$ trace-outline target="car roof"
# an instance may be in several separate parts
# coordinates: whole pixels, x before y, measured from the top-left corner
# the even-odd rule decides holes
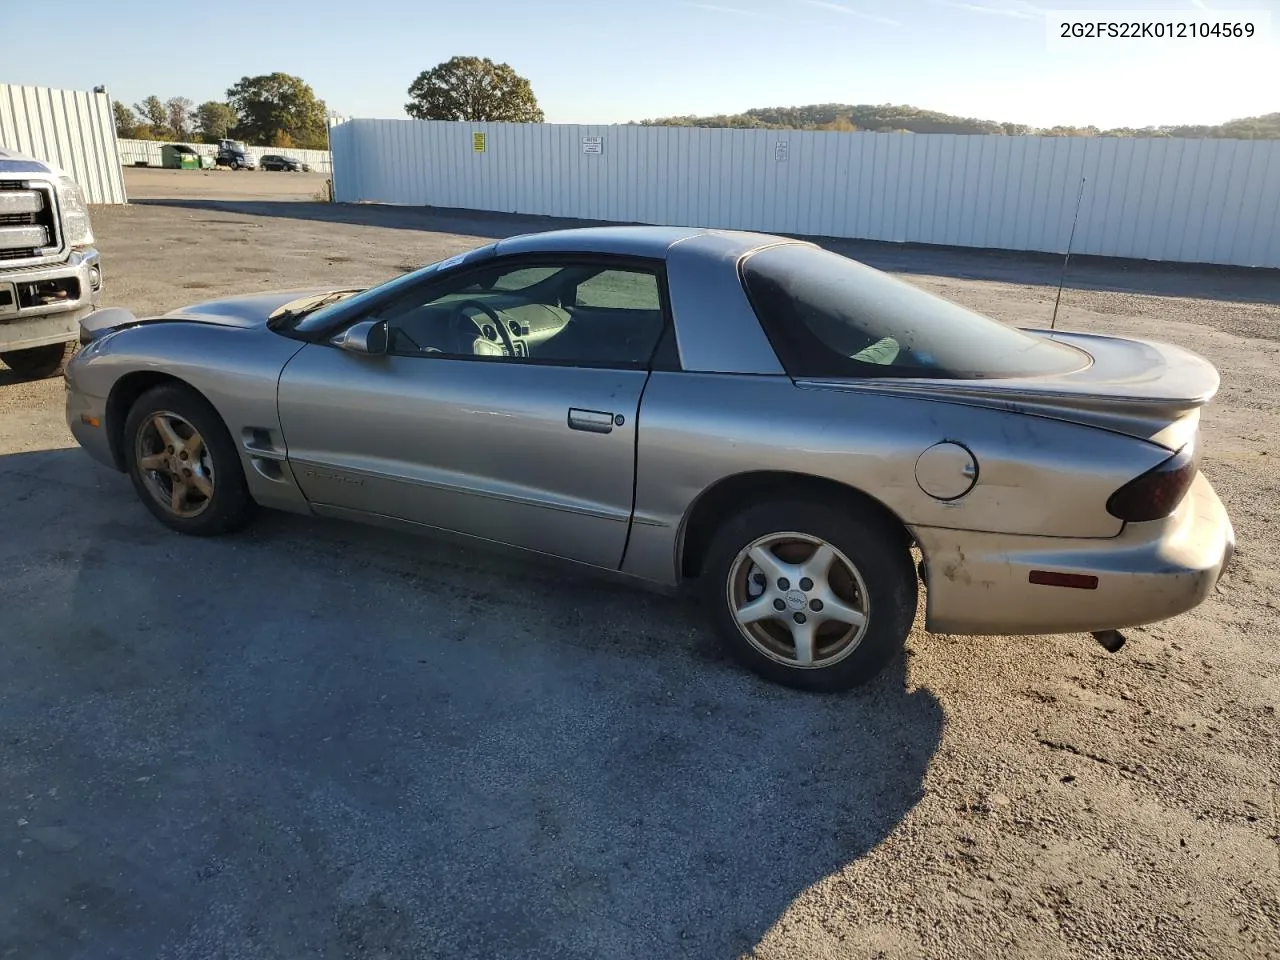
[[[763,246],[786,242],[785,238],[760,233],[692,227],[628,225],[562,229],[520,235],[501,240],[496,246],[496,254],[500,256],[529,253],[601,253],[633,256],[665,260],[675,245],[700,237],[714,237],[721,241],[717,246],[736,248],[743,254]]]

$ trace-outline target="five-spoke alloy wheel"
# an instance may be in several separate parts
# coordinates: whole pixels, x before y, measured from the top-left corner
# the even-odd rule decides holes
[[[141,501],[162,522],[176,531],[198,535],[214,535],[229,532],[243,525],[251,514],[253,505],[235,445],[217,412],[199,393],[179,383],[160,385],[142,394],[132,405],[124,426],[121,442],[128,470]]]
[[[905,532],[877,511],[854,503],[783,501],[749,507],[726,521],[713,538],[702,566],[704,593],[721,636],[732,654],[769,680],[808,690],[837,691],[856,686],[874,677],[901,650],[916,614],[918,583]]]
[[[740,550],[726,580],[727,599],[743,637],[763,654],[788,666],[807,669],[824,667],[839,661],[856,650],[868,623],[867,589],[856,567],[837,549],[817,536],[787,531],[760,538]]]
[[[136,433],[134,455],[148,493],[177,518],[193,518],[209,507],[213,499],[215,478],[213,465],[205,441],[196,428],[178,414],[166,410],[155,413]]]

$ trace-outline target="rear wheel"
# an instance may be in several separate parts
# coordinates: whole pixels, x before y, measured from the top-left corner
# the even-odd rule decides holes
[[[60,374],[78,346],[75,341],[19,350],[0,352],[0,359],[16,373],[22,376],[34,379],[46,378]]]
[[[147,391],[134,403],[125,422],[123,442],[128,470],[139,498],[155,517],[170,528],[188,534],[206,536],[228,533],[244,525],[254,508],[234,442],[215,409],[195,391],[177,384],[166,384]]]
[[[898,653],[910,631],[916,611],[918,582],[902,532],[872,512],[832,504],[781,501],[748,508],[724,523],[711,542],[703,568],[703,594],[727,651],[761,676],[787,686],[814,691],[843,691],[871,680]]]

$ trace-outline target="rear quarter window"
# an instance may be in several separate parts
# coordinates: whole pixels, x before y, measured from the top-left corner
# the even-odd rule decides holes
[[[741,266],[742,279],[753,307],[788,374],[801,377],[915,377],[957,379],[1021,378],[1066,373],[1086,366],[1090,359],[1079,350],[1001,323],[858,262],[808,244],[794,243],[765,248],[746,257]]]

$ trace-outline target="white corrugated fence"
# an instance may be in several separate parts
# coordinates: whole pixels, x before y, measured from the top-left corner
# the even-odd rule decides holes
[[[352,120],[330,127],[336,200],[450,207],[609,221],[722,227],[794,234],[1059,253],[1065,250],[1082,177],[1086,179],[1074,244],[1075,253],[1155,260],[1280,267],[1280,141],[1022,137],[448,122],[405,120]]]
[[[198,153],[208,156],[216,156],[217,145],[176,141],[158,141],[119,139],[119,162],[127,167],[142,163],[157,167],[162,165],[161,147],[168,143],[179,143],[191,147]],[[291,157],[309,165],[312,171],[330,173],[331,167],[329,151],[292,148],[277,148],[246,144],[246,150],[259,161],[265,155],[279,155]]]
[[[0,145],[60,167],[75,179],[91,204],[126,203],[126,197],[110,101],[105,93],[0,84]]]

